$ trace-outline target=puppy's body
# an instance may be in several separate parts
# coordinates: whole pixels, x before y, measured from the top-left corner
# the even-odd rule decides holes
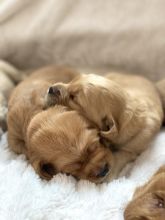
[[[126,209],[124,214],[125,220],[164,220],[165,218],[165,165],[158,170],[158,172],[143,186],[136,189],[133,199],[128,205]]]
[[[113,146],[116,151],[114,154],[114,159],[115,163],[110,176],[110,180],[117,176],[120,170],[130,161],[135,159],[148,145],[159,130],[163,119],[163,114],[161,101],[156,89],[152,83],[143,77],[119,74],[120,73],[111,73],[106,76],[106,78],[93,74],[85,75],[81,75],[68,84],[55,84],[53,87],[60,90],[61,96],[55,94],[54,103],[63,103],[71,108],[79,111],[83,115],[93,122],[100,130],[100,135],[107,140]],[[47,99],[47,103],[51,103],[52,97],[48,94]]]
[[[114,142],[120,145],[120,143],[123,150],[126,145],[127,150],[132,150],[140,154],[148,144],[152,138],[155,132],[159,131],[163,118],[162,104],[158,93],[153,83],[146,79],[142,77],[130,75],[114,74],[108,74],[107,77],[108,79],[112,80],[118,84],[122,90],[120,91],[124,96],[124,107],[123,111],[120,116],[122,116],[118,131],[118,136]]]
[[[13,92],[9,102],[8,125],[8,138],[10,147],[17,153],[25,153],[26,149],[23,145],[26,139],[27,128],[31,119],[37,114],[43,110],[44,106],[44,97],[46,92],[48,88],[52,83],[61,81],[62,82],[68,82],[74,78],[78,74],[73,72],[72,72],[67,69],[51,67],[47,67],[37,71],[20,84],[16,88]]]
[[[101,182],[105,179],[110,167],[113,162],[113,158],[110,150],[105,148],[99,141],[98,131],[95,129],[90,129],[90,123],[77,112],[69,109],[63,106],[57,105],[53,108],[45,109],[45,95],[47,90],[52,83],[59,82],[67,83],[79,74],[74,71],[62,68],[49,67],[40,70],[33,74],[23,82],[19,84],[13,92],[9,102],[8,125],[8,137],[9,145],[13,151],[19,154],[21,153],[25,154],[36,171],[41,177],[49,180],[54,175],[59,172],[71,174],[77,178],[87,179],[94,182]]]

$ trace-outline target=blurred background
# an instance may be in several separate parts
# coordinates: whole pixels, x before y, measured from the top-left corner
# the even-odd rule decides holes
[[[0,58],[8,61],[22,69],[30,69],[54,63],[53,64],[70,66],[89,71],[103,73],[112,70],[119,70],[131,72],[146,76],[153,80],[157,80],[161,78],[165,77],[165,0],[159,0],[87,0],[0,0]]]

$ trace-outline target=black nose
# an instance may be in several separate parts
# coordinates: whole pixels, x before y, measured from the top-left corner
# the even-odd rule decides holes
[[[56,87],[49,87],[48,92],[48,94],[58,96],[60,95],[60,90]]]
[[[102,177],[107,176],[105,175],[109,172],[109,168],[108,164],[105,164],[105,166],[101,168],[100,173],[96,176],[98,177]]]

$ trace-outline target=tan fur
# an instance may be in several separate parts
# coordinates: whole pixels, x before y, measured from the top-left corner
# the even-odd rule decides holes
[[[127,206],[124,214],[125,220],[164,220],[165,218],[165,165],[158,170],[158,171],[144,186],[137,188],[132,201]]]
[[[9,102],[8,125],[8,137],[9,145],[13,151],[19,154],[24,153],[36,171],[41,177],[49,180],[55,174],[60,172],[70,174],[79,179],[86,179],[98,183],[103,181],[106,177],[98,177],[100,170],[107,164],[109,168],[113,165],[113,159],[111,151],[102,145],[99,140],[98,132],[95,128],[90,128],[91,124],[76,111],[71,110],[66,107],[58,105],[49,109],[45,109],[45,100],[44,100],[47,90],[52,83],[59,82],[67,83],[79,74],[69,69],[51,67],[47,67],[40,70],[33,74],[19,85],[17,87],[13,92]]]
[[[100,130],[100,135],[107,140],[116,151],[114,154],[114,158],[115,164],[110,174],[109,179],[115,178],[123,167],[130,161],[135,159],[143,150],[145,150],[149,143],[159,130],[163,119],[162,105],[157,91],[154,85],[148,80],[142,77],[116,73],[111,73],[106,76],[106,78],[92,74],[87,75],[83,74],[78,77],[68,84],[58,83],[52,86],[60,91],[60,96],[55,95],[54,96],[47,94],[47,104],[60,103],[70,107],[70,108],[78,111],[89,120],[93,122],[96,127]]]

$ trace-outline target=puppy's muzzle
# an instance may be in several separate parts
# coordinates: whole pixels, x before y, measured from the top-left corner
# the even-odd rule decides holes
[[[57,104],[62,104],[62,105],[67,103],[68,98],[68,94],[67,89],[65,86],[65,84],[56,84],[48,88],[48,89],[46,97],[46,104],[47,106],[51,106]]]
[[[55,87],[51,86],[53,87],[50,87],[48,90],[48,94],[50,95],[57,96],[57,97],[61,95],[60,90],[59,88]]]

